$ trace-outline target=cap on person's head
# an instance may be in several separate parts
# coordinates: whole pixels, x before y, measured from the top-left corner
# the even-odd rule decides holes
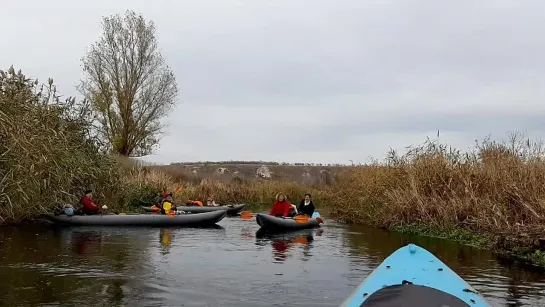
[[[84,194],[86,195],[93,192],[91,191],[93,190],[88,189],[86,190],[85,190]]]

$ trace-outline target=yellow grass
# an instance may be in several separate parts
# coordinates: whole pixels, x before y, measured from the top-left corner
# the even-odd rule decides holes
[[[348,168],[340,175],[334,198],[339,200],[334,214],[347,222],[362,223],[389,228],[411,224],[424,225],[435,228],[463,227],[479,233],[484,233],[494,236],[505,244],[537,244],[536,239],[545,234],[545,163],[543,159],[544,148],[541,142],[531,142],[518,134],[511,134],[508,142],[500,143],[487,140],[477,145],[472,152],[466,153],[429,141],[423,145],[412,148],[406,155],[400,156],[393,151],[385,164],[358,166]]]

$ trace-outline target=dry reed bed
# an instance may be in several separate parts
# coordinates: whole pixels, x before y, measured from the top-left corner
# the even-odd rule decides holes
[[[48,210],[57,203],[74,202],[86,186],[97,186],[108,187],[112,194],[116,194],[117,173],[114,160],[99,151],[96,143],[89,136],[90,121],[86,120],[85,105],[77,105],[73,98],[61,102],[51,79],[42,87],[37,81],[28,79],[25,75],[11,68],[6,71],[0,71],[0,224],[20,221],[37,215]],[[106,196],[98,194],[98,198]]]
[[[345,201],[338,203],[335,213],[339,218],[348,222],[363,223],[379,227],[390,228],[407,225],[423,225],[438,229],[462,227],[478,233],[486,234],[503,247],[537,244],[538,235],[545,235],[545,163],[543,159],[543,146],[542,142],[532,143],[519,134],[511,134],[508,142],[499,143],[488,140],[478,144],[471,153],[464,153],[429,140],[423,145],[412,148],[408,153],[401,156],[392,151],[384,165],[370,165],[347,168],[342,175],[334,197]]]
[[[321,204],[328,201],[328,198],[331,194],[328,189],[319,189],[309,186],[305,186],[295,182],[266,180],[257,179],[248,181],[249,180],[234,179],[229,181],[221,180],[204,179],[185,181],[175,177],[179,174],[175,171],[172,175],[165,171],[147,167],[142,168],[136,167],[131,171],[130,175],[125,177],[124,183],[136,189],[141,189],[147,187],[153,187],[155,191],[175,191],[181,187],[178,193],[175,194],[175,202],[184,202],[190,199],[203,201],[209,196],[213,196],[216,202],[221,204],[234,203],[245,203],[253,205],[271,205],[274,201],[275,194],[283,191],[291,202],[295,203],[304,197],[304,193],[311,193],[316,202]],[[149,193],[141,201],[146,202],[150,202]]]

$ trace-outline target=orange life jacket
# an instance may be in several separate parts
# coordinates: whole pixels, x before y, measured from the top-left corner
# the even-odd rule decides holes
[[[194,205],[203,206],[203,203],[200,201],[196,201],[190,200],[187,202]]]

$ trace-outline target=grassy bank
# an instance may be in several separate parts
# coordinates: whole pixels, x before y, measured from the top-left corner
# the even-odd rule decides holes
[[[413,148],[403,156],[391,151],[385,164],[348,167],[339,177],[339,183],[335,190],[334,198],[346,201],[338,202],[334,215],[347,222],[367,224],[378,227],[457,239],[463,233],[464,240],[504,253],[509,253],[539,263],[545,264],[539,238],[545,237],[545,163],[542,157],[544,150],[542,142],[533,143],[518,134],[512,134],[508,141],[500,143],[488,140],[478,143],[471,152],[464,152],[430,141]]]

